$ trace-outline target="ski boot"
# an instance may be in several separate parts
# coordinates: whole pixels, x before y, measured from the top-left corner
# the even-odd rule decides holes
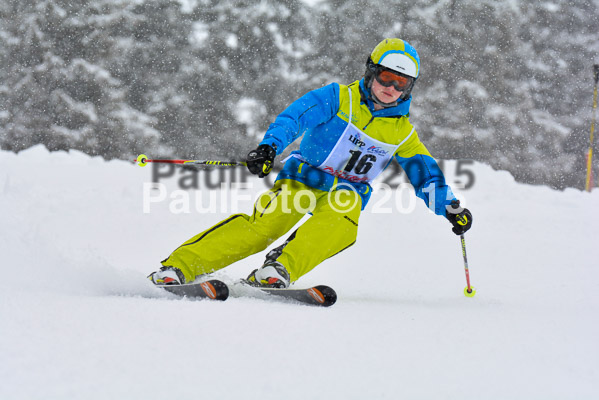
[[[263,266],[255,270],[248,276],[247,280],[251,286],[274,288],[287,288],[290,284],[290,275],[282,264],[276,261],[267,261]]]
[[[152,273],[147,277],[151,282],[158,286],[169,285],[180,285],[185,283],[185,279],[184,275],[180,269],[173,267],[166,267],[162,266],[159,270]]]

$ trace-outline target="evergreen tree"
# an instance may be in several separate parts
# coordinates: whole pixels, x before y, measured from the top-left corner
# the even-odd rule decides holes
[[[359,0],[282,1],[208,0],[181,3],[170,0],[121,1],[115,0],[6,0],[0,4],[0,147],[17,151],[41,142],[53,150],[74,148],[92,154],[129,159],[142,150],[155,156],[241,158],[254,146],[277,114],[301,94],[334,81],[345,85],[362,76],[369,51],[384,37],[406,38],[421,54],[422,72],[414,91],[411,115],[422,138],[437,158],[472,158],[511,172],[521,181],[548,184],[556,187],[583,186],[584,150],[588,144],[593,79],[591,72],[599,46],[597,1],[585,0],[533,2],[505,0],[391,1],[382,2]]]
[[[106,21],[119,17],[112,14],[99,14],[98,4],[83,0],[74,1],[52,0],[31,3],[11,0],[3,5],[2,20],[5,33],[2,37],[6,51],[1,70],[4,84],[1,102],[5,108],[4,121],[0,135],[3,148],[19,151],[37,143],[43,143],[51,150],[66,150],[72,148],[109,157],[127,157],[156,141],[158,133],[152,126],[152,119],[128,104],[126,96],[127,88],[102,65],[103,55],[110,52],[110,44],[102,23],[98,26],[98,17],[104,17]]]

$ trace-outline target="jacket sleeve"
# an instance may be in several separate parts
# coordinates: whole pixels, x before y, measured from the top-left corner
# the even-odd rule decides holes
[[[266,144],[276,148],[277,154],[281,154],[291,143],[300,137],[308,130],[331,119],[337,114],[339,107],[339,86],[336,82],[323,87],[309,92],[295,101],[282,112],[269,127],[263,139],[260,144]]]
[[[434,210],[435,214],[439,215],[446,216],[446,206],[456,199],[451,189],[446,183],[443,173],[415,132],[408,141],[396,152],[395,157],[405,172],[414,188],[416,195],[423,200],[429,209]]]

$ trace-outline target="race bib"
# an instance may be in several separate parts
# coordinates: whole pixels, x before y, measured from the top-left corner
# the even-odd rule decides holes
[[[351,89],[349,89],[350,110],[348,119],[349,123],[344,132],[324,162],[316,167],[327,173],[352,182],[369,183],[372,181],[382,172],[389,162],[399,146],[394,144],[385,143],[372,138],[351,123],[352,107],[352,96]]]

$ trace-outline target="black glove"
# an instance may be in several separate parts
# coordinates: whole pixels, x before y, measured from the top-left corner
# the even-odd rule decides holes
[[[459,200],[455,200],[447,207],[446,216],[453,226],[452,231],[457,235],[462,235],[471,228],[472,224],[472,216],[471,212],[467,209],[460,206]]]
[[[249,170],[252,174],[258,174],[259,177],[262,178],[268,175],[272,169],[273,164],[276,154],[276,150],[272,147],[266,144],[262,144],[256,149],[249,152],[246,161],[247,166]]]

